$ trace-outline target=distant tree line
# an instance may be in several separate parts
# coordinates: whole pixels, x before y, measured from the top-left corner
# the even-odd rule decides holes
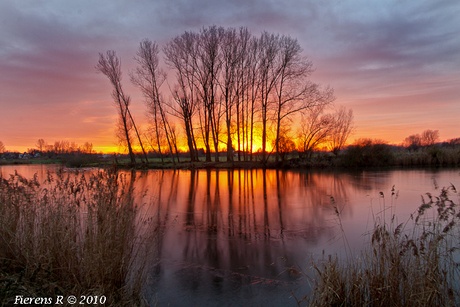
[[[39,139],[35,144],[35,148],[29,148],[26,152],[30,154],[34,153],[38,153],[45,154],[43,153],[64,154],[70,154],[75,153],[90,154],[95,153],[93,149],[93,144],[89,142],[85,142],[82,146],[73,141],[61,140],[63,141],[56,141],[52,144],[48,144],[44,139]],[[2,141],[0,141],[0,153],[4,153],[8,152],[5,147]]]
[[[119,114],[117,134],[120,144],[126,146],[132,162],[134,162],[133,143],[139,144],[145,161],[149,161],[145,150],[163,154],[168,153],[174,163],[179,160],[178,131],[173,123],[179,120],[181,129],[184,133],[190,161],[198,161],[198,149],[204,146],[206,161],[211,161],[213,153],[218,161],[220,148],[225,148],[227,161],[233,161],[235,154],[238,160],[253,160],[253,149],[260,146],[261,161],[267,161],[271,146],[277,160],[283,159],[285,152],[297,148],[308,155],[321,146],[328,146],[336,154],[345,144],[353,129],[353,111],[342,108],[328,115],[326,111],[335,99],[332,87],[323,87],[311,81],[310,77],[314,70],[312,62],[305,56],[297,40],[288,36],[264,32],[259,36],[252,35],[247,28],[236,29],[211,26],[197,32],[187,31],[166,43],[162,50],[165,63],[174,76],[174,83],[165,89],[166,72],[160,68],[160,48],[156,43],[146,39],[141,42],[135,58],[138,67],[129,74],[131,82],[141,90],[145,98],[149,119],[149,127],[145,133],[140,132],[130,112],[130,97],[123,92],[121,62],[114,50],[99,54],[99,60],[95,68],[109,79],[113,88],[112,95]],[[297,138],[291,136],[295,119],[302,119],[302,127],[297,133]],[[292,140],[297,139],[297,144]]]
[[[1,141],[0,142],[0,158],[7,160],[13,160],[17,159],[26,160],[35,158],[36,159],[54,159],[56,158],[60,160],[68,166],[74,167],[78,167],[92,163],[97,163],[99,155],[97,155],[93,149],[92,143],[86,142],[82,145],[75,143],[77,142],[64,140],[60,141],[56,141],[50,145],[43,139],[38,139],[33,148],[28,148],[26,152],[11,152],[6,150]]]
[[[439,130],[433,130],[427,129],[421,134],[417,134],[411,135],[405,138],[403,142],[403,145],[409,149],[413,150],[419,148],[423,146],[429,146],[433,145],[437,142],[439,141]]]
[[[56,141],[52,144],[48,144],[44,139],[39,139],[36,143],[34,149],[29,149],[29,151],[37,151],[41,153],[47,153],[64,154],[79,153],[90,154],[94,153],[93,148],[93,144],[89,142],[85,142],[82,146],[73,141],[61,140],[63,141]]]
[[[339,165],[352,167],[359,166],[363,167],[374,166],[443,166],[456,166],[460,165],[460,138],[456,138],[443,142],[439,142],[439,131],[427,129],[420,134],[411,135],[405,138],[402,144],[398,145],[390,145],[385,141],[376,139],[362,138],[357,140],[346,148],[340,159]]]

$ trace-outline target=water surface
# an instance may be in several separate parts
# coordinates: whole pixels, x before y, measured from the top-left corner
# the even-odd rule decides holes
[[[398,222],[405,222],[421,203],[421,195],[428,192],[434,195],[439,194],[439,188],[460,182],[459,169],[422,169],[417,170],[360,171],[356,172],[326,172],[265,170],[202,170],[190,171],[156,170],[136,172],[136,191],[145,193],[143,213],[155,217],[162,226],[162,233],[156,245],[156,253],[151,262],[147,295],[151,305],[168,306],[240,306],[244,305],[277,306],[296,306],[296,299],[301,299],[308,291],[308,281],[300,271],[308,272],[310,260],[320,258],[323,253],[359,253],[369,238],[363,234],[372,229],[374,218],[384,218],[389,221],[393,214]],[[30,178],[36,172],[42,179],[48,170],[56,171],[56,166],[36,165],[30,166],[2,166],[0,170],[4,176],[15,171]]]

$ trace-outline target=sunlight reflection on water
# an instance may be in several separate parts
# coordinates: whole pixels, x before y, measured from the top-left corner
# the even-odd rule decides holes
[[[421,169],[415,170],[358,171],[354,172],[321,172],[266,170],[205,170],[189,171],[155,170],[136,172],[136,190],[145,192],[143,213],[156,218],[163,231],[157,243],[155,256],[152,260],[147,296],[152,304],[156,302],[161,306],[205,305],[210,306],[232,305],[296,306],[296,299],[290,296],[289,290],[300,300],[308,290],[308,285],[302,274],[298,274],[298,269],[307,272],[312,258],[318,259],[322,253],[346,253],[344,245],[357,254],[368,240],[364,233],[372,229],[373,218],[378,215],[388,220],[394,215],[398,222],[405,222],[421,203],[421,195],[427,192],[438,195],[436,188],[458,183],[459,171],[455,169]],[[32,177],[36,172],[40,178],[44,178],[48,170],[56,171],[58,166],[41,165],[27,166],[0,166],[4,178],[15,170],[24,177]],[[341,232],[334,207],[338,209],[345,236]],[[85,172],[94,172],[98,170],[90,169]]]

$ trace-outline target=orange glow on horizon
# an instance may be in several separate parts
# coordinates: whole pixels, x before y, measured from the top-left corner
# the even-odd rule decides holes
[[[119,146],[112,145],[113,143],[111,139],[109,144],[99,144],[89,141],[93,146],[92,153],[112,154],[117,153],[125,154],[129,153],[127,149],[120,148]],[[9,152],[27,152],[31,150],[37,149],[36,145],[28,146],[9,146],[5,143],[6,150]],[[253,139],[252,153],[262,152],[262,142],[261,138],[255,138]],[[267,153],[275,152],[275,148],[272,139],[267,139],[266,150]],[[240,147],[241,152],[246,152],[250,144],[250,139],[249,141],[241,144]],[[238,150],[237,138],[232,138],[232,144],[236,154]],[[188,152],[188,146],[182,145],[177,147],[179,152]],[[227,148],[226,144],[221,143],[219,147],[219,152],[225,152]],[[352,144],[361,137],[356,136],[351,138],[347,143],[347,145]],[[134,153],[142,153],[142,150],[140,146],[133,146]],[[167,145],[161,147],[162,153],[169,153],[169,147]],[[198,149],[206,149],[201,139],[197,144]],[[144,145],[144,149],[148,152],[152,152],[152,147]],[[213,144],[211,144],[211,153],[215,153]],[[55,143],[53,142],[48,144],[50,145]],[[154,151],[158,151],[156,147]],[[293,139],[294,143],[297,140]]]
[[[366,138],[383,140],[392,145],[401,145],[404,138],[411,134],[423,132],[423,128],[413,132],[406,131],[386,130],[382,126],[377,129],[372,129],[369,127],[360,127],[355,124],[359,130],[354,133],[348,140],[347,145],[353,144],[358,140],[362,138]],[[128,152],[115,144],[116,140],[114,134],[113,129],[107,129],[101,132],[96,132],[92,135],[88,135],[88,132],[75,138],[75,142],[80,146],[87,141],[93,144],[93,153],[100,153],[107,154],[120,153],[124,154]],[[37,140],[18,139],[14,140],[14,144],[9,143],[4,139],[0,139],[8,152],[27,152],[30,150],[37,149]],[[251,150],[252,153],[262,152],[262,140],[260,127],[255,127],[253,143]],[[266,148],[266,152],[270,153],[275,151],[274,144],[275,135],[273,129],[268,129]],[[179,152],[188,152],[188,147],[186,144],[185,137],[179,134],[178,137],[178,148]],[[246,141],[241,132],[240,137],[240,149],[242,152],[249,151],[250,143],[250,139]],[[223,152],[227,150],[225,131],[222,131],[219,137],[221,141],[219,145],[219,151]],[[297,144],[296,133],[298,129],[296,125],[291,125],[289,134],[292,140]],[[236,153],[238,150],[238,143],[237,134],[233,132],[232,139],[232,145]],[[198,149],[205,149],[203,139],[196,139]],[[44,136],[43,138],[49,146],[54,144],[53,138]],[[144,147],[147,152],[152,152],[151,145],[144,143]],[[61,138],[55,138],[55,140],[65,140],[73,143],[72,138],[65,137]],[[139,146],[133,146],[134,153],[141,153],[142,151]],[[211,137],[210,142],[211,152],[214,153],[214,145]],[[162,146],[162,152],[169,152],[169,146]],[[441,130],[441,136],[440,141],[447,141],[449,138],[444,137]],[[319,149],[329,146],[327,144],[322,144]],[[20,143],[28,143],[24,146]],[[66,133],[63,129],[62,133]]]

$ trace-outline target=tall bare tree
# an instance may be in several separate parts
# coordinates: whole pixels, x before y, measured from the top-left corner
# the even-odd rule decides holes
[[[227,161],[233,161],[232,125],[232,111],[235,100],[237,100],[235,84],[236,84],[237,73],[236,69],[238,60],[237,50],[239,45],[238,37],[235,29],[230,28],[225,30],[222,27],[219,32],[221,44],[222,56],[222,79],[219,83],[222,94],[225,113],[225,119],[227,134]]]
[[[218,162],[219,128],[219,122],[221,114],[218,104],[216,92],[218,88],[218,84],[217,80],[221,67],[221,63],[219,55],[220,47],[219,28],[215,26],[212,26],[208,28],[204,28],[200,31],[199,44],[199,61],[200,59],[199,67],[201,67],[199,82],[201,96],[204,107],[205,137],[205,144],[207,144],[207,154],[206,159],[210,162],[210,134],[212,134],[215,152],[215,158]]]
[[[249,136],[248,132],[250,91],[250,81],[251,61],[251,57],[249,53],[251,50],[251,34],[247,28],[240,28],[238,39],[239,42],[237,50],[237,59],[238,61],[236,75],[236,95],[237,97],[236,102],[237,126],[236,124],[238,147],[238,160],[241,160],[241,151],[243,148],[243,158],[247,159],[246,153],[249,148],[249,144],[248,140]]]
[[[275,87],[279,74],[279,69],[276,65],[276,58],[279,52],[279,35],[271,34],[267,32],[263,32],[259,40],[259,55],[260,59],[258,73],[259,75],[260,89],[261,119],[262,125],[262,159],[265,164],[267,161],[267,157],[266,153],[267,145],[267,132],[268,116],[270,97]]]
[[[256,103],[260,97],[260,86],[261,84],[258,73],[260,57],[258,56],[259,46],[259,41],[256,37],[252,37],[249,42],[247,53],[248,57],[247,61],[246,70],[247,78],[246,76],[248,90],[246,91],[247,97],[247,119],[249,127],[247,130],[250,130],[249,135],[250,142],[248,147],[251,153],[250,158],[251,162],[253,158],[252,152],[254,148],[254,130],[255,118],[257,114],[257,107]]]
[[[331,142],[331,148],[333,152],[336,156],[346,143],[349,137],[352,133],[354,129],[353,120],[353,113],[352,109],[346,110],[345,106],[341,106],[334,114],[334,118],[335,126],[332,133]]]
[[[140,88],[146,99],[149,114],[153,119],[157,136],[157,140],[159,143],[159,129],[163,130],[166,138],[173,164],[175,164],[174,154],[170,132],[170,126],[166,116],[164,105],[159,90],[166,78],[166,73],[158,67],[159,61],[158,57],[159,49],[157,44],[145,38],[140,44],[135,61],[139,64],[135,70],[131,75],[131,81]],[[158,148],[161,155],[161,146],[158,142]]]
[[[276,100],[274,103],[275,107],[276,129],[276,158],[278,161],[280,156],[279,147],[279,141],[281,125],[284,120],[297,113],[318,106],[330,104],[334,99],[333,90],[329,87],[323,90],[316,84],[307,79],[313,71],[313,66],[312,62],[302,55],[302,50],[296,39],[286,36],[282,36],[279,41],[280,46],[277,64],[277,71],[279,71],[279,75],[275,84]]]
[[[110,81],[113,87],[112,96],[119,113],[125,141],[129,152],[131,163],[135,163],[135,157],[132,149],[131,140],[129,133],[130,120],[128,112],[129,112],[130,97],[124,94],[121,83],[122,76],[120,59],[116,55],[115,51],[108,50],[105,55],[101,53],[99,55],[99,60],[96,66],[97,71],[103,73]]]
[[[198,160],[196,144],[193,126],[193,118],[197,110],[197,104],[195,84],[196,80],[195,75],[195,66],[197,42],[197,34],[189,32],[176,37],[166,44],[163,50],[167,64],[176,71],[176,86],[171,90],[175,103],[169,105],[171,114],[179,118],[183,121],[191,162]]]

